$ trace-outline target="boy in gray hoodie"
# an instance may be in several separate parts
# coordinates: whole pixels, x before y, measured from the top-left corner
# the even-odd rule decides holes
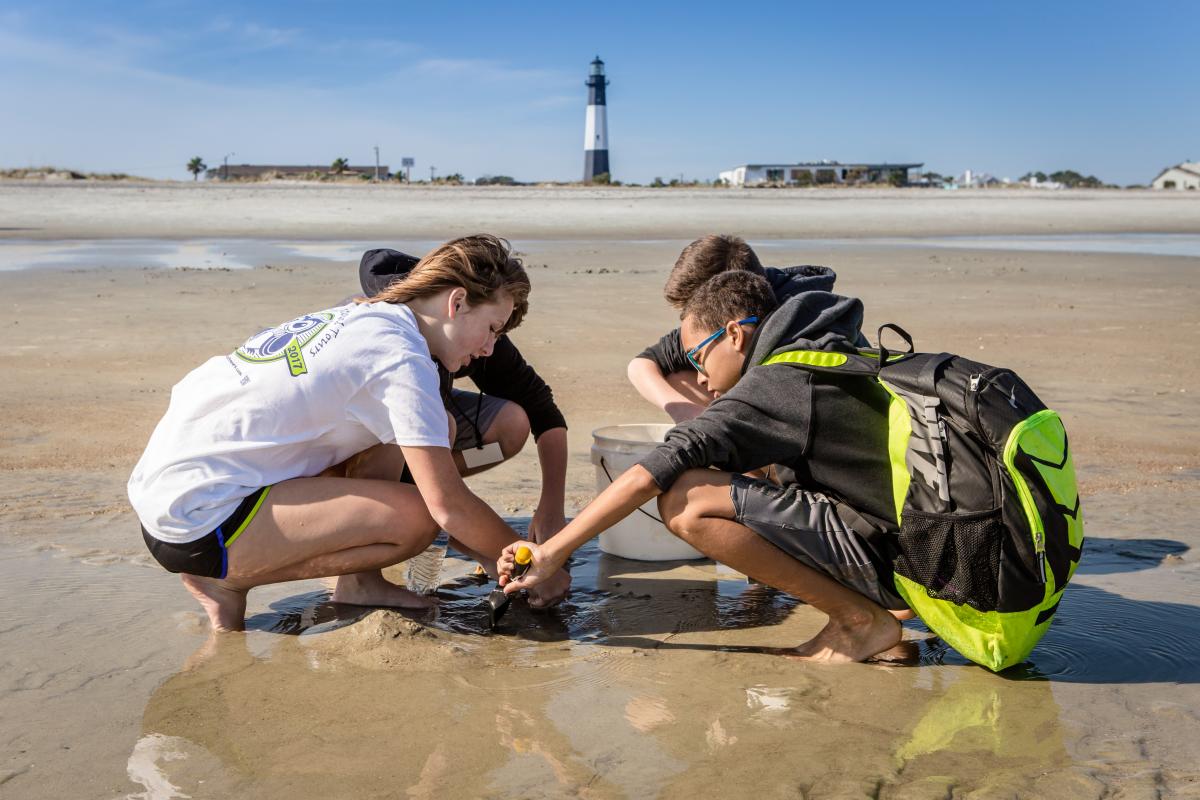
[[[710,279],[725,272],[742,271],[760,275],[766,279],[779,303],[806,291],[832,291],[837,276],[829,267],[808,265],[783,268],[764,267],[751,247],[741,238],[725,234],[710,234],[695,240],[684,248],[670,272],[664,288],[664,297],[671,306],[682,312],[693,294]],[[665,411],[676,423],[698,416],[712,400],[711,395],[700,386],[680,344],[680,331],[677,327],[631,360],[627,368],[627,377],[643,398]]]
[[[819,635],[788,653],[800,658],[827,661],[861,661],[894,647],[901,638],[899,619],[912,615],[890,580],[897,525],[887,447],[888,396],[882,387],[856,377],[820,374],[784,363],[762,365],[768,357],[792,350],[853,351],[862,321],[862,302],[825,291],[802,292],[778,305],[770,284],[761,276],[739,270],[718,275],[697,290],[684,308],[681,343],[702,387],[718,397],[702,414],[671,429],[662,445],[621,476],[553,539],[534,550],[533,567],[519,580],[506,582],[509,593],[533,586],[563,565],[570,553],[656,495],[667,528],[706,555],[762,582],[795,596],[830,616]],[[744,473],[777,464],[779,483],[747,477]],[[511,568],[514,545],[501,558],[501,575]]]

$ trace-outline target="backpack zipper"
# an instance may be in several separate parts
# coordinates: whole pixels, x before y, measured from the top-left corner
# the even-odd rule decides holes
[[[969,376],[968,391],[972,396],[969,400],[969,410],[976,429],[980,427],[978,407],[978,394],[985,379],[989,379],[992,374],[1006,371],[1001,368],[994,368],[985,373],[977,373]],[[1041,585],[1046,583],[1045,533],[1031,531]],[[998,503],[1002,498],[1000,485],[996,483],[998,477],[993,471],[994,494]],[[993,464],[993,469],[1003,468],[1002,464]]]

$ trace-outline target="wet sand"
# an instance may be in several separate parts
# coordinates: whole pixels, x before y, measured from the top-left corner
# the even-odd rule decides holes
[[[910,622],[916,666],[812,667],[765,654],[815,633],[820,614],[704,563],[648,565],[581,550],[570,604],[548,615],[515,606],[498,635],[485,637],[477,614],[485,588],[460,579],[442,588],[438,615],[419,617],[334,607],[321,581],[252,591],[248,633],[209,644],[202,616],[176,579],[149,563],[124,500],[124,481],[178,379],[207,356],[228,350],[258,329],[335,302],[356,289],[355,263],[301,261],[245,270],[63,269],[0,273],[8,347],[0,354],[4,419],[0,443],[0,794],[16,797],[421,796],[674,797],[717,791],[729,796],[1012,797],[1193,796],[1200,784],[1200,593],[1193,514],[1200,498],[1200,454],[1194,417],[1200,378],[1186,345],[1200,332],[1200,258],[788,244],[762,250],[770,264],[819,263],[838,270],[840,291],[865,299],[869,326],[900,321],[923,349],[945,349],[1016,368],[1065,419],[1074,448],[1089,536],[1083,564],[1050,632],[1025,667],[1000,677],[971,666]],[[577,510],[594,494],[589,432],[603,424],[661,421],[623,380],[626,361],[674,322],[658,295],[667,270],[685,241],[712,228],[758,237],[1045,233],[1067,203],[1075,231],[1200,231],[1200,204],[1125,193],[941,198],[902,192],[821,196],[801,204],[788,193],[743,193],[749,200],[656,192],[498,195],[474,190],[405,195],[400,211],[375,208],[352,188],[245,187],[248,192],[125,187],[102,198],[90,187],[59,187],[47,194],[0,185],[1,238],[165,237],[263,235],[297,238],[426,239],[486,228],[511,237],[530,265],[533,311],[513,338],[551,384],[571,426],[568,504]],[[517,525],[532,512],[538,489],[537,459],[527,451],[471,485]],[[570,237],[577,202],[601,211]],[[897,221],[921,220],[915,229],[896,235]],[[780,218],[806,220],[770,234]],[[330,217],[310,229],[322,201]]]

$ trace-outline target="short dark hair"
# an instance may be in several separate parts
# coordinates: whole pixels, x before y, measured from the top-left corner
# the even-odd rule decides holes
[[[753,316],[763,320],[778,304],[771,286],[765,278],[745,271],[724,272],[709,280],[695,291],[683,309],[682,317],[692,316],[700,327],[717,329],[731,321]]]
[[[728,271],[743,271],[763,275],[765,271],[753,250],[743,239],[735,236],[711,234],[694,241],[684,248],[671,271],[664,287],[664,298],[675,308],[682,309],[696,291],[712,277]]]

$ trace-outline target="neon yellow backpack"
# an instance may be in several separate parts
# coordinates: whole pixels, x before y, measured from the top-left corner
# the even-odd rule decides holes
[[[884,325],[908,342],[907,352],[861,349],[854,353],[796,350],[773,353],[762,364],[788,363],[814,371],[861,375],[878,381],[890,395],[888,448],[899,531],[894,576],[896,590],[930,629],[965,657],[996,672],[1023,661],[1046,631],[1081,557],[1083,523],[1073,464],[1062,420],[1012,371],[975,362],[953,354],[915,354],[911,337],[896,325]]]

